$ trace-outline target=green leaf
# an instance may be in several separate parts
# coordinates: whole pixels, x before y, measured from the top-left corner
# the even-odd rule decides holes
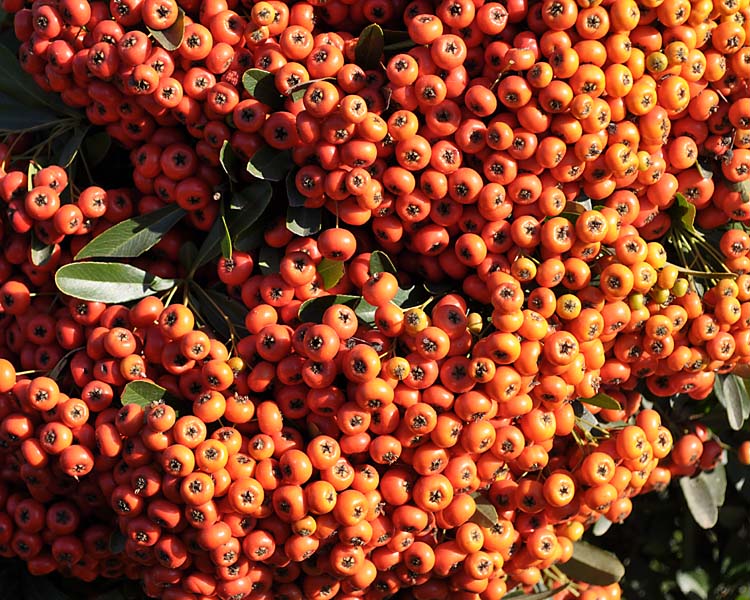
[[[182,43],[184,37],[185,27],[185,12],[180,8],[178,8],[178,17],[174,24],[168,28],[163,30],[157,30],[147,27],[150,34],[154,39],[158,43],[166,50],[171,52],[177,50]]]
[[[355,63],[366,70],[378,69],[385,44],[383,29],[377,24],[373,23],[364,28],[359,37],[355,49]]]
[[[704,480],[711,494],[714,503],[719,509],[724,503],[727,486],[727,479],[726,470],[723,464],[718,464],[712,471],[700,471],[698,477]]]
[[[283,107],[284,99],[283,95],[276,89],[274,74],[264,70],[255,68],[251,68],[244,72],[242,79],[243,87],[252,97],[274,109],[279,109]]]
[[[361,300],[361,296],[347,295],[328,295],[309,299],[303,302],[298,311],[298,316],[301,322],[309,322],[320,323],[326,310],[332,306],[338,304],[342,304],[350,307],[354,309]]]
[[[741,383],[740,378],[732,374],[718,377],[715,389],[717,398],[726,411],[729,424],[732,429],[736,431],[742,429],[745,419],[745,406],[748,402],[747,397],[747,391]]]
[[[364,323],[368,325],[374,324],[376,307],[370,304],[362,298],[358,303],[355,309],[355,312],[358,318]]]
[[[127,538],[118,530],[114,530],[109,539],[109,550],[114,554],[119,554],[124,552]],[[125,391],[132,383],[147,383],[135,381],[126,386]],[[140,405],[144,407],[150,403]],[[164,388],[160,388],[165,392]]]
[[[345,274],[345,269],[344,262],[340,261],[323,258],[317,266],[316,269],[318,274],[320,274],[323,281],[323,287],[326,291],[332,288],[338,283]]]
[[[702,600],[707,600],[710,589],[710,581],[707,572],[700,568],[690,571],[678,571],[675,575],[675,580],[681,592],[686,596],[690,597],[690,594],[694,594]]]
[[[140,299],[160,291],[165,291],[175,286],[175,280],[163,279],[130,265],[118,263],[94,262],[82,262],[63,265],[56,271],[55,280],[58,289],[63,293],[79,299],[109,303],[122,303]]]
[[[76,157],[87,134],[91,126],[84,127],[76,128],[67,140],[60,153],[60,156],[57,158],[56,163],[66,168],[71,164]]]
[[[179,253],[179,258],[180,264],[184,269],[189,270],[194,265],[198,250],[197,246],[191,240],[181,245]]]
[[[229,260],[232,256],[232,241],[230,232],[224,215],[221,215],[219,219],[223,227],[223,235],[221,239],[221,252],[222,256],[225,260]]]
[[[713,179],[713,171],[714,167],[708,159],[704,157],[699,157],[695,164],[696,168],[703,179]]]
[[[574,544],[572,558],[566,563],[558,565],[560,570],[573,580],[578,580],[595,585],[603,586],[618,582],[624,575],[624,566],[613,553],[606,551],[586,542],[579,541]]]
[[[280,261],[282,256],[282,253],[280,249],[264,245],[260,248],[258,263],[261,273],[265,275],[277,273],[279,272]]]
[[[430,298],[430,295],[423,286],[412,286],[408,288],[400,288],[392,302],[398,306],[406,309],[422,305],[424,303]]]
[[[396,268],[388,255],[380,250],[376,250],[371,253],[369,261],[369,270],[370,274],[373,274],[381,272],[388,272],[395,275],[397,274]]]
[[[710,529],[717,523],[718,517],[718,510],[709,486],[706,480],[700,477],[681,477],[679,483],[691,514],[696,523],[704,529]]]
[[[736,191],[739,193],[743,202],[750,202],[750,181],[745,180],[745,181],[731,183],[729,186],[731,190]]]
[[[300,236],[310,236],[320,231],[322,227],[322,212],[321,208],[290,207],[287,209],[286,226],[289,231]]]
[[[29,163],[27,170],[27,191],[31,191],[34,187],[33,178],[42,168],[39,164],[32,160]]]
[[[0,93],[0,130],[5,131],[18,131],[31,128],[41,128],[46,125],[51,127],[59,122],[59,116],[49,109],[44,107],[32,106],[25,105],[19,101],[5,94]]]
[[[498,520],[498,514],[496,508],[485,494],[481,492],[473,492],[471,495],[475,502],[476,509],[473,515],[469,520],[474,523],[487,528],[495,525]]]
[[[40,241],[32,229],[31,234],[31,247],[30,249],[31,261],[34,266],[42,266],[48,262],[52,255],[54,249],[54,245],[47,245]]]
[[[96,237],[77,253],[75,260],[96,257],[110,257],[131,258],[138,257],[158,243],[168,231],[182,219],[187,212],[174,203],[153,212],[128,219],[109,228]]]
[[[620,410],[621,408],[620,404],[612,397],[602,392],[600,392],[593,397],[588,399],[584,398],[581,398],[581,402],[602,408],[612,410]]]
[[[560,587],[553,589],[535,593],[527,594],[522,591],[513,592],[503,596],[503,600],[547,600],[564,591],[570,587],[571,583],[569,581]]]
[[[271,200],[272,192],[270,184],[263,182],[256,182],[233,194],[235,198],[242,207],[238,210],[230,210],[227,215],[227,223],[232,243],[246,231],[263,215]],[[196,268],[205,264],[217,257],[221,251],[221,244],[225,233],[224,226],[220,219],[217,219],[207,235],[197,254],[194,264]]]
[[[295,169],[288,172],[285,181],[286,192],[288,205],[292,207],[304,207],[307,198],[300,193],[297,187],[295,179],[298,169]]]
[[[246,168],[249,173],[258,179],[270,181],[280,181],[285,178],[292,165],[291,154],[287,151],[281,151],[268,146],[264,146],[254,153],[248,162]]]
[[[136,404],[145,408],[152,404],[163,400],[167,393],[166,389],[150,381],[130,381],[124,388],[120,399],[123,406],[129,404]]]
[[[231,181],[236,182],[238,181],[236,174],[238,172],[242,169],[242,161],[232,148],[228,140],[225,140],[222,145],[219,155],[220,164],[229,177]]]
[[[89,166],[95,166],[101,163],[106,157],[110,149],[112,141],[110,136],[104,130],[96,133],[86,136],[82,146],[84,156]]]
[[[55,585],[49,576],[33,576],[24,569],[22,573],[23,600],[71,600],[69,595],[66,594]]]
[[[323,81],[335,82],[337,80],[332,77],[327,77],[323,78],[313,79],[299,84],[291,88],[286,94],[291,97],[293,101],[297,101],[303,98],[307,88],[311,85]]]
[[[696,233],[694,225],[696,214],[696,207],[686,199],[684,195],[678,192],[675,196],[676,215],[687,231],[691,233]]]
[[[231,336],[230,325],[239,336],[243,337],[248,334],[244,324],[244,317],[247,312],[246,308],[225,294],[214,290],[207,290],[194,283],[191,286],[191,301],[199,307],[198,312],[205,321],[216,333],[221,340],[229,340]]]
[[[608,519],[604,516],[600,516],[592,528],[593,535],[598,537],[603,535],[609,530],[613,523]]]
[[[63,115],[77,119],[83,119],[82,113],[64,104],[56,94],[45,92],[37,86],[33,78],[21,68],[17,56],[4,45],[0,45],[0,93],[15,99],[16,103],[20,103],[31,114],[31,108],[46,107],[58,115]],[[12,129],[18,129],[27,125],[11,124]],[[0,115],[6,116],[1,110]]]

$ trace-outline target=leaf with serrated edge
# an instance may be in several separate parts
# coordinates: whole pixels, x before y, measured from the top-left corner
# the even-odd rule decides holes
[[[153,212],[128,219],[117,224],[102,232],[77,253],[75,260],[97,257],[108,257],[131,258],[138,257],[158,243],[168,231],[182,219],[187,211],[174,204],[159,209]]]
[[[170,290],[175,284],[174,280],[159,278],[133,266],[119,263],[89,262],[65,264],[55,272],[55,283],[62,293],[79,299],[109,303],[121,303],[140,299],[156,292]]]
[[[329,308],[337,304],[342,304],[354,309],[362,298],[360,296],[348,295],[329,295],[309,299],[303,302],[298,311],[298,316],[301,322],[308,322],[321,323],[324,312]]]
[[[323,258],[316,267],[317,273],[321,276],[323,283],[323,289],[328,290],[336,286],[345,274],[345,269],[344,262],[340,261]]]
[[[166,389],[150,381],[132,381],[125,385],[120,399],[123,406],[129,404],[136,404],[140,406],[145,407],[154,402],[158,402],[164,399],[166,393]]]
[[[579,541],[574,544],[573,555],[569,561],[559,565],[560,570],[573,580],[578,580],[595,585],[603,586],[618,582],[623,576],[625,571],[623,565],[613,553],[606,551],[586,542]]]
[[[185,29],[185,12],[180,8],[178,8],[178,16],[176,22],[166,29],[158,30],[146,27],[154,40],[166,50],[170,52],[177,50],[183,41]]]
[[[381,272],[388,272],[395,275],[397,271],[390,257],[385,253],[379,250],[375,250],[371,254],[369,261],[369,272],[373,274]]]
[[[718,522],[718,508],[715,503],[710,489],[706,480],[699,477],[681,477],[679,482],[691,514],[696,523],[704,529],[710,529]]]

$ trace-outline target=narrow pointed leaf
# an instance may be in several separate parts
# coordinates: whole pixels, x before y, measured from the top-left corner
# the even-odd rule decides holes
[[[292,165],[291,156],[288,151],[281,151],[268,146],[264,146],[254,153],[247,163],[246,170],[255,177],[262,180],[273,181],[280,181],[284,179],[289,169]]]
[[[109,303],[122,303],[140,299],[160,291],[171,289],[175,284],[174,280],[159,278],[133,266],[119,263],[83,262],[64,265],[56,271],[55,280],[58,289],[63,293],[79,299]]]
[[[278,248],[274,248],[269,246],[262,246],[259,253],[258,265],[262,274],[266,275],[270,274],[279,273],[279,269],[281,257],[281,252]]]
[[[183,41],[185,30],[185,12],[179,7],[177,20],[169,28],[161,30],[152,29],[147,27],[149,32],[156,42],[166,50],[170,52],[177,50]]]
[[[100,131],[86,136],[82,146],[83,154],[89,166],[95,166],[99,164],[106,158],[111,146],[112,141],[110,136],[104,131]]]
[[[364,28],[359,37],[355,49],[355,63],[366,70],[375,69],[379,66],[385,43],[383,29],[377,24],[373,23]]]
[[[326,310],[332,306],[338,304],[342,304],[350,307],[355,308],[361,299],[361,296],[347,295],[329,295],[309,299],[302,303],[298,312],[299,319],[303,322],[309,322],[320,323]]]
[[[245,89],[250,95],[259,101],[270,106],[277,109],[282,107],[284,99],[280,92],[275,88],[275,75],[262,69],[253,68],[247,70],[243,75],[242,82]]]
[[[595,585],[603,586],[618,582],[623,576],[625,571],[622,563],[613,553],[606,551],[586,542],[579,541],[574,544],[573,556],[568,562],[559,565],[560,570],[573,580],[578,580]]]
[[[581,401],[587,404],[610,410],[619,410],[622,408],[616,400],[610,396],[602,392],[600,392],[590,399],[582,398]]]
[[[34,188],[33,177],[40,171],[42,167],[39,164],[32,160],[29,163],[27,170],[27,190],[30,191]]]
[[[59,120],[59,116],[50,109],[44,107],[28,106],[24,106],[21,102],[9,97],[4,94],[0,94],[0,131],[17,131],[30,128],[46,126],[53,127]]]
[[[344,262],[340,261],[323,258],[316,268],[318,274],[320,274],[323,281],[323,287],[325,290],[329,290],[339,283],[345,272]]]
[[[127,219],[106,230],[95,238],[77,253],[75,260],[97,257],[110,257],[131,258],[139,256],[157,244],[168,231],[182,219],[186,211],[173,203],[154,212]]]
[[[124,388],[120,400],[122,405],[132,404],[136,404],[142,407],[146,407],[152,403],[162,401],[165,397],[167,392],[166,389],[150,381],[130,381]]]
[[[700,477],[681,477],[679,482],[691,514],[696,523],[704,529],[710,529],[718,522],[718,510],[707,481]]]
[[[86,136],[91,126],[76,128],[73,133],[68,139],[62,149],[56,163],[66,168],[71,164],[77,155]]]
[[[225,140],[220,150],[219,158],[222,168],[229,177],[231,181],[236,182],[237,178],[236,173],[239,172],[243,168],[241,159],[232,148],[228,140]]]
[[[30,254],[31,256],[31,261],[34,266],[42,266],[48,262],[52,255],[55,246],[45,244],[39,240],[32,229]]]
[[[295,178],[296,178],[297,169],[289,171],[285,179],[285,183],[288,205],[292,207],[304,207],[307,198],[300,193],[297,187]]]
[[[222,256],[226,261],[232,257],[232,241],[230,232],[227,223],[226,218],[221,214],[220,221],[223,228],[223,235],[221,239],[221,252]]]
[[[379,250],[375,250],[371,254],[369,262],[369,270],[371,274],[382,272],[388,272],[395,275],[397,274],[397,270],[389,256],[385,253]]]
[[[287,211],[286,226],[289,231],[300,236],[310,236],[320,231],[322,227],[322,211],[318,208],[294,207],[289,207]]]

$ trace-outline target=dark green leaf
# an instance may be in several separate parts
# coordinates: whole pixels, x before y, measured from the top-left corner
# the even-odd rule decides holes
[[[185,27],[185,12],[179,7],[177,20],[169,28],[162,30],[157,30],[146,27],[154,40],[166,50],[170,52],[177,50],[182,43],[184,37]]]
[[[26,106],[21,102],[0,92],[0,131],[19,131],[31,128],[40,128],[46,125],[50,127],[54,126],[59,120],[59,116],[54,112],[46,107],[30,106]]]
[[[71,164],[77,155],[86,136],[91,126],[76,128],[66,142],[61,151],[59,156],[55,163],[66,168]]]
[[[377,24],[373,23],[364,28],[359,37],[355,49],[355,63],[366,70],[377,69],[379,66],[385,43],[383,29]]]
[[[109,228],[96,237],[77,253],[75,260],[96,257],[112,257],[129,258],[138,257],[158,243],[168,231],[182,219],[187,212],[174,203],[153,212],[128,219]]]
[[[701,527],[705,529],[710,529],[715,525],[718,519],[718,509],[715,502],[708,484],[705,479],[698,477],[681,477],[679,483],[691,514],[696,523]]]
[[[197,256],[198,248],[191,240],[182,244],[179,253],[179,258],[181,266],[187,270],[190,270],[195,263],[195,260]]]
[[[355,309],[355,312],[358,318],[364,323],[369,325],[374,324],[376,307],[370,304],[362,298],[357,305]]]
[[[245,308],[225,294],[212,290],[206,290],[194,283],[191,287],[191,302],[197,306],[200,315],[222,340],[229,340],[233,329],[240,336],[244,336],[248,333],[244,325],[244,316],[247,312]]]
[[[222,214],[219,219],[223,227],[223,233],[220,244],[222,257],[226,260],[230,259],[232,256],[232,241],[230,232],[225,218]]]
[[[573,580],[578,580],[595,585],[603,586],[618,582],[624,576],[624,566],[615,555],[586,542],[579,541],[574,544],[573,556],[568,562],[559,565],[560,570]]]
[[[282,253],[280,249],[264,245],[260,248],[258,264],[262,274],[266,275],[271,274],[278,274]]]
[[[64,369],[73,355],[82,350],[83,350],[83,347],[73,349],[66,353],[57,363],[47,374],[48,377],[52,379],[57,380]]]
[[[231,181],[235,182],[238,181],[236,174],[238,172],[243,168],[241,159],[239,157],[232,148],[228,140],[225,140],[220,150],[219,159],[222,167],[229,177]]]
[[[484,492],[473,492],[471,495],[475,502],[476,508],[474,514],[470,519],[471,522],[487,528],[494,526],[498,520],[498,514],[496,509]]]
[[[125,546],[127,538],[119,530],[115,530],[111,535],[109,541],[109,550],[114,554],[120,554],[125,550]],[[140,405],[146,407],[148,403]],[[141,383],[139,382],[130,382],[133,383]],[[167,392],[162,387],[161,389]]]
[[[30,251],[31,257],[31,261],[34,266],[42,266],[49,261],[52,255],[54,248],[52,245],[47,245],[40,241],[32,229],[31,234],[31,246]]]
[[[406,31],[393,30],[383,29],[384,47],[383,52],[388,55],[394,55],[401,52],[409,50],[417,45],[411,38]]]
[[[593,397],[588,399],[584,398],[580,398],[582,402],[593,406],[611,410],[619,410],[622,408],[618,402],[610,396],[602,392],[600,392]]]
[[[319,208],[293,207],[287,208],[286,226],[289,231],[300,236],[310,236],[320,231],[322,226],[322,210]]]
[[[719,376],[715,388],[717,398],[726,411],[729,424],[732,429],[737,431],[742,429],[745,419],[744,406],[747,402],[747,391],[741,383],[740,378],[732,374],[723,376]]]
[[[355,308],[362,298],[360,296],[346,295],[327,295],[309,299],[302,303],[298,312],[299,319],[303,322],[309,322],[320,323],[326,310],[333,305],[340,304]]]
[[[527,594],[522,591],[514,592],[504,595],[502,600],[547,600],[564,591],[571,586],[569,582],[560,587],[545,591]]]
[[[728,186],[734,191],[737,191],[744,203],[750,202],[750,181],[744,179],[744,181],[732,183]]]
[[[681,592],[686,596],[690,597],[691,593],[696,595],[702,600],[707,600],[710,589],[710,582],[708,574],[702,569],[699,568],[692,571],[678,571],[675,575],[675,580]]]
[[[17,56],[5,46],[0,45],[0,93],[15,99],[16,103],[21,103],[30,113],[32,108],[45,107],[52,110],[58,115],[63,115],[79,119],[83,117],[82,113],[64,104],[56,94],[44,92],[35,82],[32,77],[21,68]],[[22,126],[15,124],[11,127],[16,130]]]
[[[705,481],[710,492],[715,505],[720,508],[724,503],[726,493],[727,483],[726,469],[723,464],[718,464],[712,471],[701,471],[698,476]]]
[[[405,309],[411,308],[422,305],[424,303],[431,297],[423,286],[412,286],[408,288],[399,288],[398,292],[393,300],[394,304]]]
[[[290,89],[287,94],[291,97],[293,101],[297,101],[303,98],[307,88],[311,85],[318,82],[323,81],[336,82],[335,78],[329,77],[324,78],[314,79],[299,84]]]
[[[234,249],[244,252],[250,252],[259,248],[264,244],[264,236],[268,223],[268,219],[262,218],[255,223],[236,237],[234,241]]]
[[[340,261],[323,258],[316,267],[316,271],[321,276],[323,283],[323,289],[328,290],[334,287],[341,279],[344,275],[345,271],[344,261]]]
[[[105,131],[101,131],[87,136],[85,139],[82,147],[84,156],[89,166],[95,166],[102,162],[106,157],[111,146],[111,138]]]
[[[288,205],[292,207],[304,207],[307,198],[301,194],[297,188],[295,179],[298,171],[296,168],[295,170],[289,171],[285,179],[286,192]]]
[[[679,192],[675,194],[675,214],[687,231],[691,233],[696,233],[694,225],[696,214],[696,207],[686,199],[684,195]]]
[[[695,164],[697,169],[699,173],[703,179],[712,179],[714,167],[708,159],[703,157],[699,157]]]
[[[27,191],[31,191],[34,187],[33,178],[42,168],[39,164],[32,160],[29,163],[27,170]]]
[[[247,70],[243,75],[242,82],[245,89],[252,97],[274,109],[279,109],[283,107],[284,98],[275,85],[275,75],[269,72],[261,69],[252,68]]]
[[[256,182],[233,194],[241,208],[239,211],[230,210],[227,215],[227,224],[233,242],[252,226],[263,214],[270,203],[272,192],[270,184],[266,182]],[[200,248],[194,264],[197,268],[207,263],[217,257],[221,251],[221,245],[224,234],[224,224],[217,218]]]
[[[371,253],[369,261],[369,272],[373,274],[381,272],[388,272],[395,275],[397,274],[396,268],[388,255],[380,250],[376,250]]]
[[[23,600],[71,600],[70,596],[66,594],[55,585],[50,577],[46,576],[33,576],[24,569],[22,573],[23,585]]]
[[[62,293],[79,299],[109,303],[122,303],[140,299],[160,291],[165,291],[172,288],[176,284],[173,280],[159,278],[133,266],[119,263],[82,262],[67,264],[59,268],[55,275],[55,281],[58,288]]]
[[[268,146],[264,146],[254,153],[248,162],[246,168],[249,173],[258,179],[270,181],[280,181],[285,178],[292,165],[290,152],[277,150]]]
[[[125,385],[120,399],[123,406],[129,404],[136,404],[144,408],[153,403],[163,400],[166,394],[166,389],[150,381],[137,381],[132,381]]]

